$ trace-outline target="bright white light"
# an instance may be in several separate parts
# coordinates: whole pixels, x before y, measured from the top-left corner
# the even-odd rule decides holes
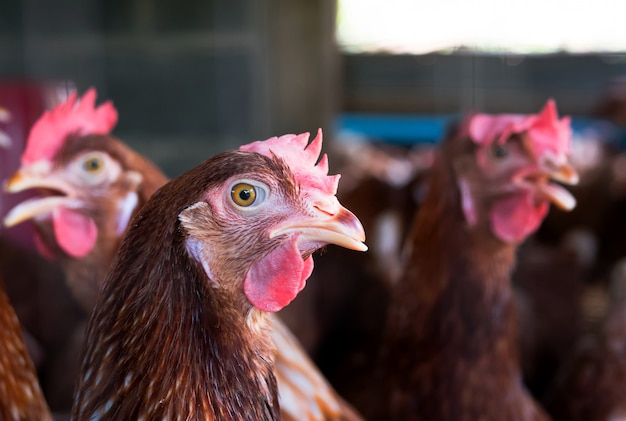
[[[461,47],[484,50],[522,52],[549,52],[559,50],[574,52],[600,51],[607,52],[626,51],[626,1],[622,0],[339,0],[337,35],[341,49],[349,51],[386,51],[396,53],[423,53]]]

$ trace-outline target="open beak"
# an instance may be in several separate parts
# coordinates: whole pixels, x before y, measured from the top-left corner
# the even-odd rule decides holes
[[[339,245],[348,249],[359,251],[365,251],[369,248],[364,244],[365,238],[365,234],[363,226],[355,215],[340,204],[338,210],[331,215],[324,212],[320,212],[320,216],[315,216],[304,218],[296,218],[286,221],[286,223],[274,229],[270,232],[269,237],[273,238],[281,235],[293,233],[299,233],[301,240],[314,243],[322,243]]]
[[[37,173],[27,167],[19,170],[9,178],[5,184],[4,188],[5,192],[16,193],[32,189],[45,189],[54,191],[59,193],[58,195],[41,197],[26,200],[13,208],[6,216],[4,220],[4,225],[8,227],[14,226],[20,223],[33,218],[50,213],[59,206],[70,208],[78,208],[82,206],[82,202],[73,197],[73,190],[71,186],[56,178]]]
[[[522,185],[535,191],[541,196],[545,198],[563,210],[570,211],[576,206],[576,200],[572,194],[562,186],[554,182],[570,185],[576,185],[579,181],[578,175],[574,167],[563,157],[559,159],[550,155],[544,155],[539,160],[538,168],[531,173],[528,173],[518,179],[518,184]]]

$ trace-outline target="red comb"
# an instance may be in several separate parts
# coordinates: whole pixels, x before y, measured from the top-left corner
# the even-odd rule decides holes
[[[34,124],[28,137],[26,149],[21,157],[23,166],[41,160],[51,160],[63,144],[67,137],[72,134],[82,135],[91,134],[109,134],[117,122],[118,114],[112,103],[109,100],[95,109],[96,90],[91,87],[78,102],[75,92],[70,95],[66,101],[59,104],[51,110],[44,113]]]
[[[295,135],[291,134],[270,138],[264,141],[258,141],[239,147],[241,151],[256,152],[271,158],[274,155],[284,160],[287,164],[300,184],[314,187],[326,193],[336,194],[340,175],[328,176],[328,161],[326,153],[318,160],[322,146],[322,130],[319,129],[316,137],[308,144],[309,133]]]
[[[474,142],[480,144],[489,144],[495,141],[502,143],[510,136],[517,133],[527,133],[531,141],[532,149],[535,156],[543,155],[546,151],[550,151],[557,156],[568,155],[570,150],[571,136],[570,118],[566,117],[559,120],[554,100],[550,99],[539,114],[527,115],[505,114],[498,115],[478,114],[471,117],[468,128],[469,134]]]

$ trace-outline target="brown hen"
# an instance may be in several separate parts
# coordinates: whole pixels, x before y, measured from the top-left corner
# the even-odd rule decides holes
[[[551,201],[568,210],[575,205],[572,195],[549,180],[576,182],[576,174],[566,161],[571,135],[568,119],[558,120],[554,103],[550,102],[539,115],[473,115],[445,140],[434,169],[426,198],[416,216],[405,250],[406,261],[403,275],[394,289],[388,324],[388,336],[383,352],[383,368],[379,373],[388,407],[371,409],[373,419],[470,421],[475,420],[546,420],[547,416],[527,393],[521,379],[516,320],[510,277],[514,265],[517,245],[539,227]]]

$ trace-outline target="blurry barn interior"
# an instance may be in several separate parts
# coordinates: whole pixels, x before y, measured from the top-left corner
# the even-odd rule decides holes
[[[367,369],[383,329],[388,291],[399,270],[402,243],[414,212],[419,208],[435,149],[450,123],[468,111],[495,113],[536,113],[553,97],[560,115],[572,115],[572,160],[582,179],[572,190],[579,204],[571,213],[552,210],[537,233],[522,245],[513,278],[519,305],[523,374],[529,389],[541,400],[568,350],[602,323],[612,303],[626,285],[626,165],[626,35],[617,20],[626,10],[616,2],[596,0],[593,12],[583,3],[551,2],[544,19],[531,13],[539,0],[497,7],[497,1],[445,2],[369,1],[251,0],[193,0],[189,2],[132,0],[5,0],[0,3],[0,109],[0,133],[10,138],[11,147],[0,152],[3,180],[17,170],[30,126],[43,112],[75,90],[81,93],[95,86],[99,101],[112,100],[120,115],[114,134],[160,167],[170,177],[177,176],[215,154],[249,142],[280,134],[324,131],[325,150],[329,155],[332,173],[342,173],[338,198],[363,221],[370,252],[361,254],[330,246],[317,258],[315,271],[302,294],[281,315],[340,394],[350,395],[348,378]],[[1,275],[19,317],[51,409],[60,415],[69,411],[73,378],[65,377],[74,327],[86,318],[68,290],[60,267],[36,254],[30,222],[2,231]],[[4,194],[1,203],[3,216],[25,196]]]

